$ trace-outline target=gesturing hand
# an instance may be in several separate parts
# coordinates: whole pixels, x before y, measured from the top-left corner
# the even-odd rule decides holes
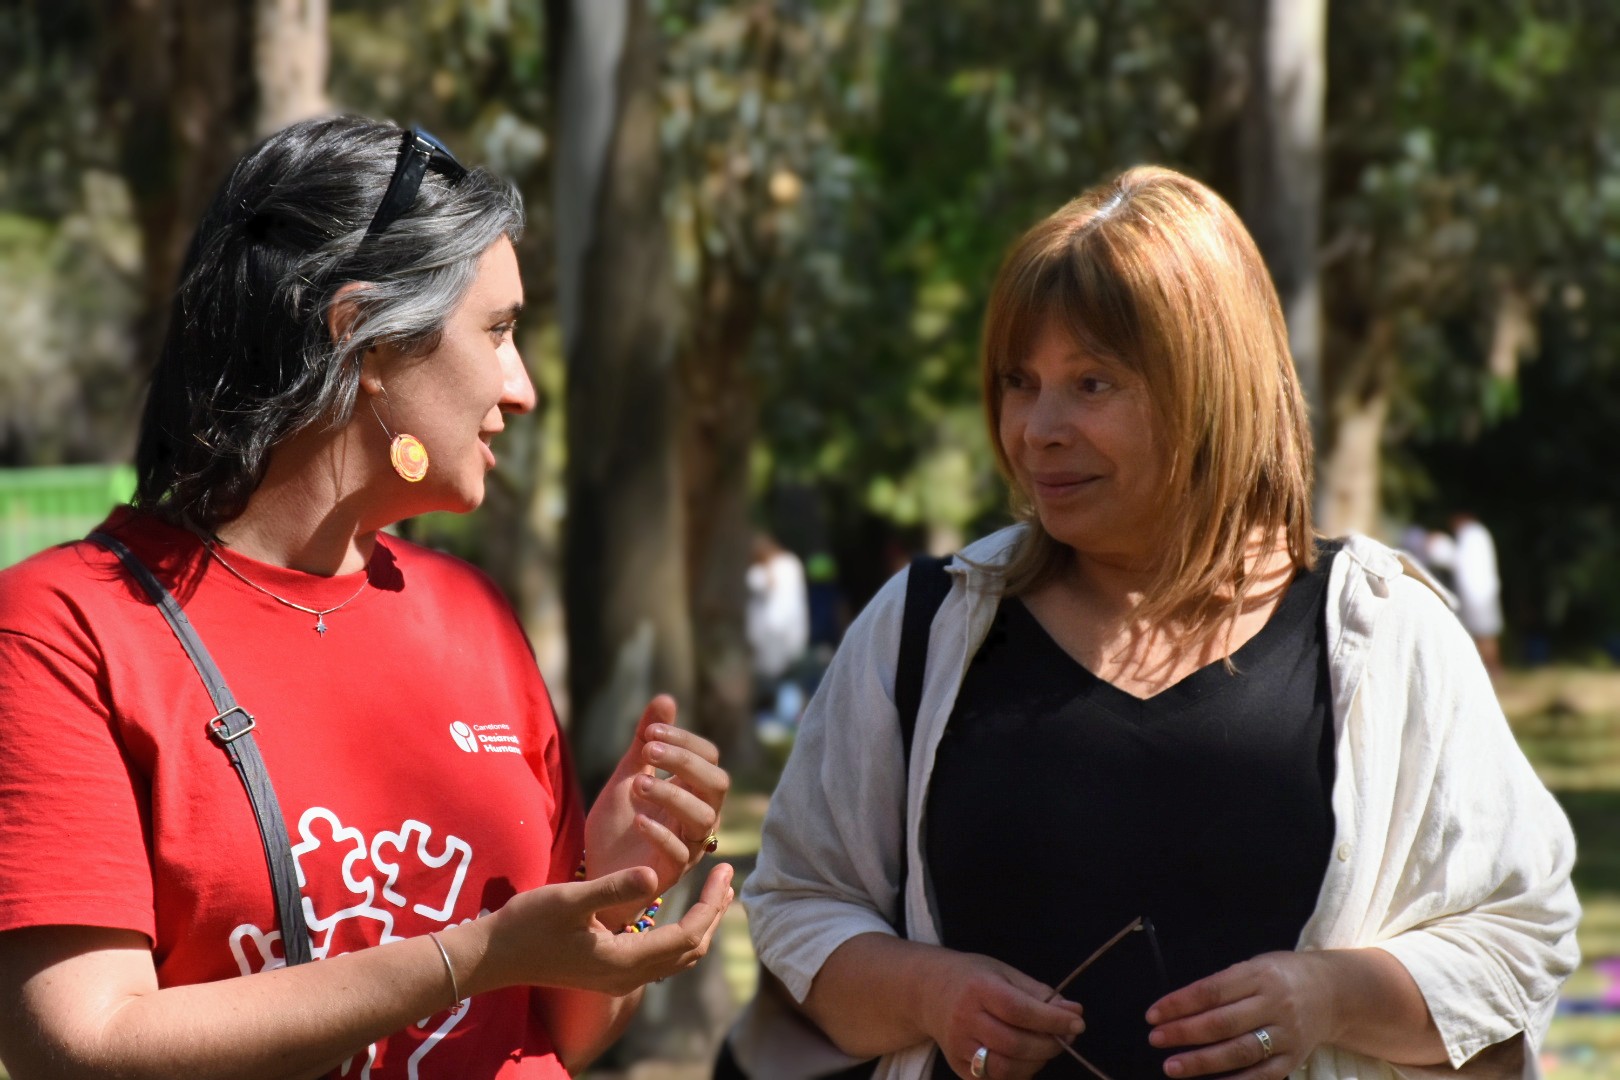
[[[722,915],[733,900],[731,865],[720,864],[709,874],[700,897],[678,920],[642,933],[615,933],[596,916],[601,911],[647,904],[656,892],[651,872],[644,867],[625,870],[595,880],[547,885],[518,894],[491,917],[490,943],[483,962],[491,968],[485,974],[492,985],[540,985],[581,989],[622,996],[645,984],[690,968],[707,952]]]
[[[1052,989],[1008,965],[987,956],[941,951],[949,969],[928,980],[938,991],[924,1026],[955,1073],[966,1080],[973,1078],[972,1059],[981,1046],[987,1051],[981,1075],[992,1080],[1027,1080],[1084,1029],[1080,1005],[1062,998],[1047,1002]]]
[[[1236,1080],[1279,1080],[1296,1068],[1320,1045],[1331,1040],[1334,1021],[1334,993],[1321,953],[1272,952],[1235,965],[1171,993],[1150,1007],[1146,1019],[1155,1026],[1148,1039],[1156,1047],[1196,1046],[1200,1049],[1174,1056],[1165,1062],[1165,1073],[1172,1077],[1192,1077],[1231,1071]]]
[[[720,810],[731,781],[718,762],[718,751],[712,743],[676,726],[676,704],[668,695],[660,695],[650,702],[623,757],[589,813],[586,823],[587,871],[595,877],[633,866],[649,866],[657,876],[657,892],[667,890],[695,865],[705,852],[705,841],[718,827]],[[667,780],[654,775],[658,769],[669,773]]]

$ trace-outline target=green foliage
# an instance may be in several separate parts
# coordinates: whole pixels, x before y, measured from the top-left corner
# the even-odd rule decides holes
[[[121,203],[122,187],[107,174],[89,173],[81,178],[82,206],[60,220],[0,212],[0,320],[6,327],[6,344],[0,348],[0,464],[21,465],[103,460],[118,453],[133,420],[134,390],[130,343],[124,328],[135,309],[135,242]]]
[[[1506,296],[1523,296],[1533,308],[1586,295],[1612,272],[1612,252],[1605,256],[1620,225],[1620,193],[1613,182],[1620,97],[1607,75],[1614,48],[1620,43],[1620,12],[1607,5],[1435,4],[1424,8],[1379,0],[1353,7],[1333,6],[1329,32],[1330,69],[1357,73],[1355,78],[1330,79],[1329,116],[1332,125],[1326,248],[1330,255],[1327,291],[1342,326],[1376,314],[1400,323],[1397,346],[1407,376],[1408,406],[1395,431],[1447,439],[1472,436],[1512,410],[1515,398],[1500,385],[1494,386],[1488,364],[1495,319]],[[1533,336],[1522,339],[1520,355],[1534,355]],[[1512,382],[1512,368],[1494,372],[1496,382]]]
[[[333,0],[330,18],[332,53],[330,92],[336,105],[403,124],[419,123],[454,139],[458,151],[527,187],[539,171],[548,141],[543,133],[548,105],[542,0],[426,0],[406,5],[376,0]]]
[[[494,571],[515,596],[520,569],[511,567],[516,532],[527,527],[548,538],[556,531],[555,512],[540,520],[526,520],[532,489],[556,485],[562,444],[560,352],[551,309],[554,261],[549,198],[550,102],[543,0],[420,0],[404,5],[384,0],[332,0],[330,16],[331,60],[330,92],[335,108],[430,129],[468,163],[485,166],[516,183],[524,197],[527,225],[518,247],[527,299],[518,341],[545,403],[537,416],[511,417],[499,444],[500,470],[491,477],[486,504],[470,515],[432,514],[403,524],[402,530],[415,540],[448,550]]]
[[[760,289],[747,378],[762,407],[755,476],[759,489],[806,484],[823,493],[838,529],[874,514],[897,523],[970,529],[997,519],[1004,501],[979,416],[976,353],[980,313],[1001,253],[1025,226],[1124,165],[1154,160],[1190,171],[1232,196],[1245,49],[1242,4],[1201,0],[1039,0],[1035,3],[795,0],[772,4],[655,0],[665,45],[663,134],[678,277],[692,321],[702,318],[704,261],[722,261]],[[1620,521],[1611,439],[1620,422],[1620,318],[1605,300],[1620,290],[1620,93],[1610,72],[1620,49],[1620,6],[1592,0],[1363,0],[1329,5],[1323,266],[1329,385],[1353,382],[1374,352],[1392,367],[1384,487],[1393,514],[1435,520],[1452,506],[1473,505],[1498,532],[1514,622],[1586,647],[1620,623],[1620,571],[1609,556]],[[119,90],[104,79],[105,20],[94,4],[0,5],[0,311],[0,461],[18,464],[113,457],[128,451],[136,395],[127,372],[140,269],[128,196],[108,120]],[[540,381],[562,400],[556,336],[534,332],[551,321],[550,76],[543,0],[333,0],[331,97],[337,107],[429,126],[467,157],[515,178],[527,196],[531,224],[521,249],[531,312],[523,343]],[[559,465],[561,418],[555,405],[546,424],[514,423],[491,499],[512,515]],[[481,517],[454,530],[423,522],[425,533],[483,557],[487,531]]]
[[[808,185],[806,248],[788,275],[791,298],[765,344],[776,367],[766,395],[766,423],[780,475],[829,489],[846,507],[878,512],[900,522],[964,527],[996,511],[1003,499],[982,429],[976,354],[980,314],[1001,253],[1021,231],[1085,187],[1130,164],[1150,160],[1190,167],[1211,119],[1202,102],[1201,81],[1226,24],[1202,4],[1068,1],[1029,6],[991,3],[902,4],[875,64],[840,69],[846,76],[871,74],[872,86],[855,97],[872,103],[842,127],[832,169]]]
[[[1438,521],[1452,508],[1472,508],[1495,530],[1503,553],[1510,628],[1590,644],[1620,630],[1620,575],[1610,558],[1620,498],[1613,469],[1587,467],[1612,458],[1620,395],[1620,322],[1599,299],[1620,288],[1620,91],[1612,81],[1613,56],[1620,45],[1620,9],[1604,4],[1497,2],[1421,6],[1374,0],[1359,5],[1330,5],[1330,71],[1356,72],[1355,78],[1329,78],[1330,147],[1324,292],[1340,347],[1376,319],[1391,325],[1398,387],[1389,424],[1386,493],[1395,514]]]
[[[1620,95],[1608,73],[1620,45],[1620,9],[1610,5],[1518,2],[1411,4],[1379,0],[1330,6],[1323,264],[1329,384],[1345,389],[1371,351],[1394,366],[1384,485],[1393,514],[1429,518],[1471,504],[1499,528],[1514,622],[1589,641],[1620,621],[1620,585],[1609,552],[1619,524],[1612,468],[1594,480],[1581,463],[1611,459],[1619,338],[1604,298],[1620,285]],[[865,510],[899,521],[962,526],[994,517],[1001,498],[977,411],[976,348],[980,313],[1001,252],[1024,227],[1082,188],[1127,165],[1153,160],[1198,174],[1233,197],[1235,118],[1245,56],[1236,5],[1071,1],[1029,5],[904,3],[873,64],[827,67],[834,78],[871,78],[823,154],[838,169],[808,174],[797,249],[781,280],[791,299],[766,327],[761,350],[771,474],[817,485],[849,516]]]
[[[13,466],[108,460],[126,452],[135,403],[128,327],[137,306],[138,247],[126,190],[114,171],[116,148],[100,126],[96,13],[85,4],[69,1],[54,5],[8,5],[0,10],[0,159],[0,350],[0,464]]]
[[[110,139],[98,129],[102,93],[96,79],[100,52],[97,11],[82,0],[62,0],[58,3],[24,3],[0,5],[0,148],[0,209],[54,221],[74,212],[80,204],[80,176],[87,168],[114,169],[117,155]]]

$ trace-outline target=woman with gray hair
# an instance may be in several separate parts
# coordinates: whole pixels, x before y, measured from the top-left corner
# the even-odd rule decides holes
[[[523,223],[519,195],[483,169],[467,169],[427,133],[348,117],[299,123],[271,137],[239,162],[201,223],[188,255],[138,439],[138,494],[86,540],[50,550],[0,574],[0,1055],[13,1077],[565,1077],[622,1031],[645,983],[685,969],[704,954],[731,895],[729,866],[716,867],[682,919],[655,926],[660,895],[710,852],[728,780],[710,743],[679,728],[667,696],[650,703],[615,774],[587,814],[545,688],[517,619],[491,582],[464,564],[382,532],[416,513],[477,507],[505,416],[534,408],[535,393],[512,338],[523,297],[513,245]]]

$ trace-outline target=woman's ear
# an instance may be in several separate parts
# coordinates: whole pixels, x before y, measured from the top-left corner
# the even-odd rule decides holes
[[[329,331],[334,342],[341,342],[349,337],[360,316],[360,310],[358,300],[359,294],[369,287],[365,282],[348,282],[340,287],[334,295],[327,309],[327,320]]]
[[[327,318],[329,330],[335,342],[346,341],[360,316],[358,297],[369,286],[363,282],[349,282],[340,287],[329,304]],[[376,347],[366,349],[360,356],[360,387],[362,391],[374,395],[380,394],[382,387],[379,364],[381,349]]]
[[[378,359],[378,349],[373,348],[366,351],[361,358],[359,388],[362,393],[376,397],[381,395],[383,391],[383,384],[381,378],[381,369]]]

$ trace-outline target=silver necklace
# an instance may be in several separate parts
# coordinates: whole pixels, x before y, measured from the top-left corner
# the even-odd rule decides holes
[[[369,571],[365,573],[360,586],[353,595],[338,604],[323,610],[312,608],[287,599],[253,581],[232,565],[220,555],[214,542],[204,539],[204,546],[208,553],[233,575],[252,588],[286,606],[316,616],[316,624],[314,628],[323,638],[328,629],[323,616],[337,611],[359,597],[369,583]]]

